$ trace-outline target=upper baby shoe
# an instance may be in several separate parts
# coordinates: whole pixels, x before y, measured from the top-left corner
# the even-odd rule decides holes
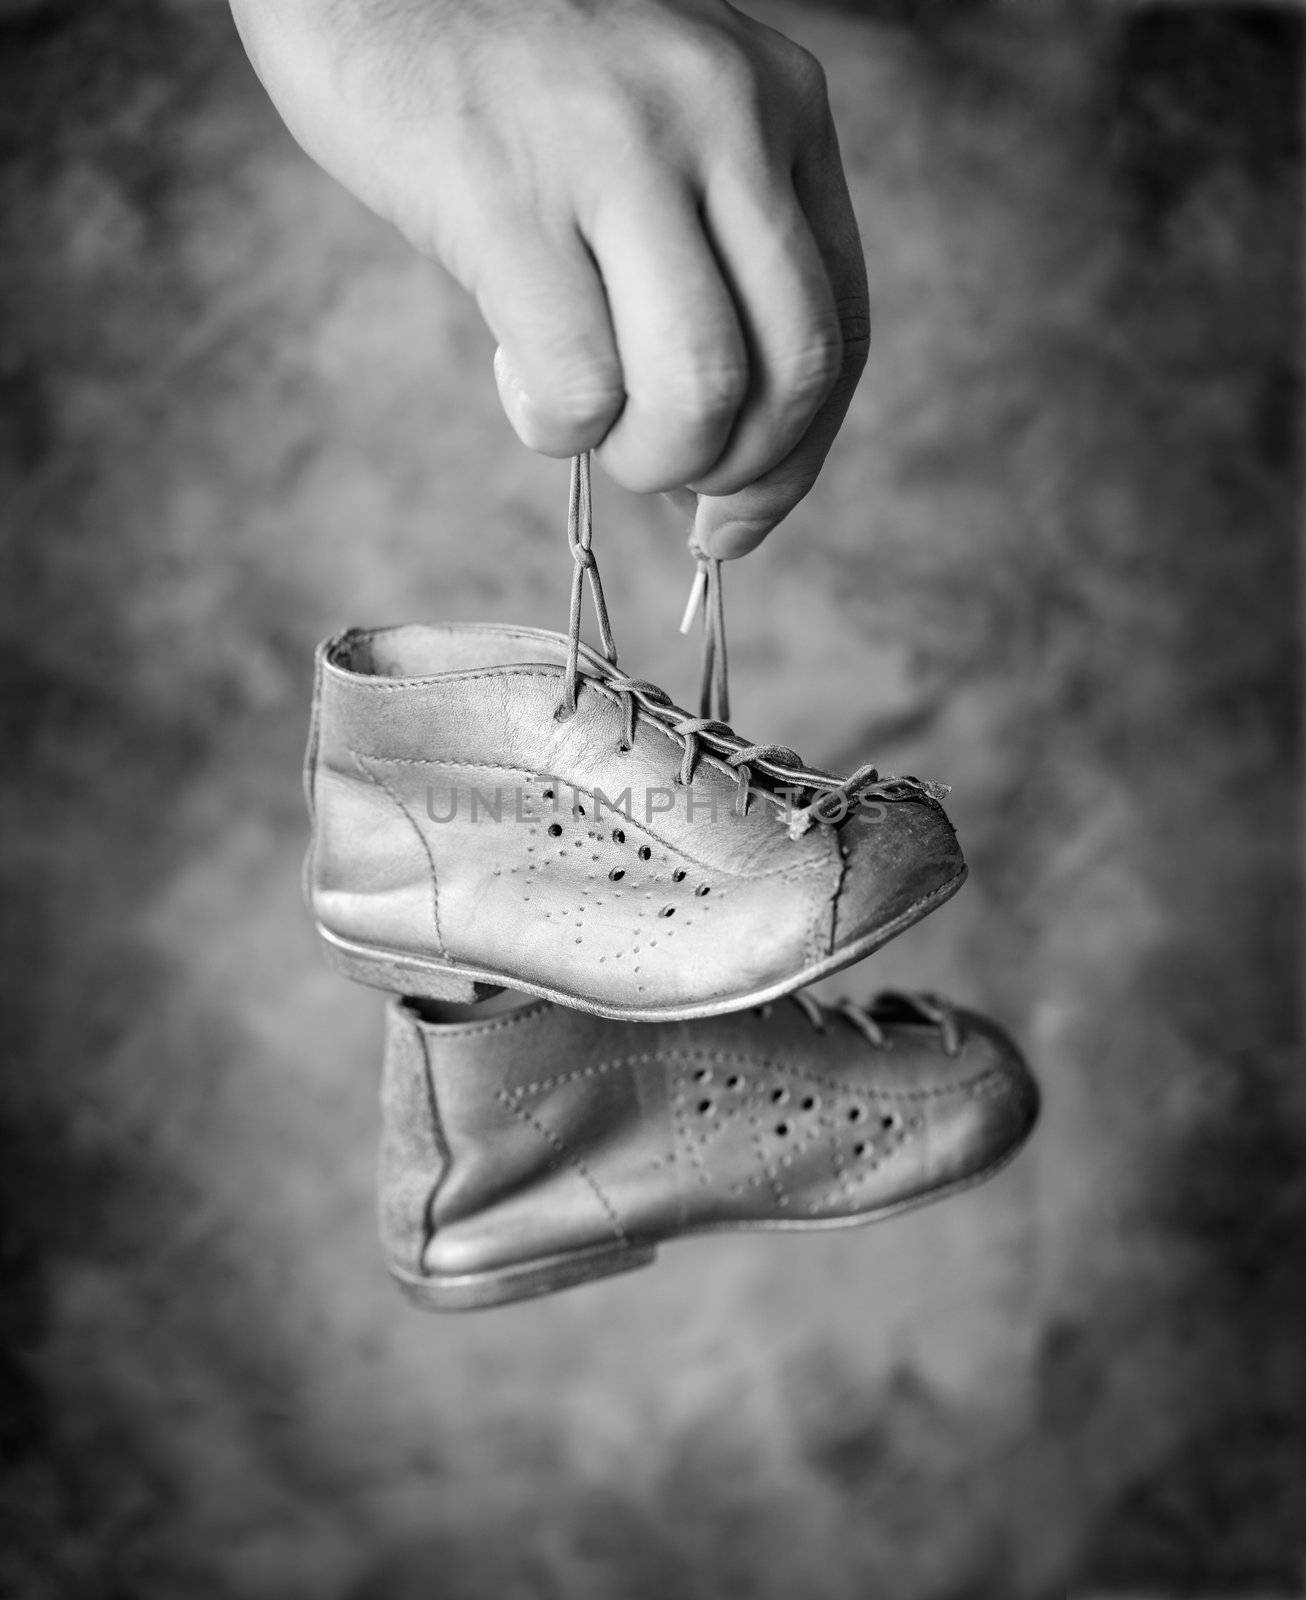
[[[379,1190],[382,1242],[389,1268],[413,1299],[431,1310],[473,1309],[538,1295],[652,1262],[658,1244],[687,1233],[726,1229],[815,1229],[869,1222],[973,1183],[1006,1162],[1028,1136],[1038,1110],[1038,1089],[1011,1040],[991,1022],[928,996],[884,995],[868,1007],[824,1007],[802,992],[773,1005],[694,1023],[639,1025],[613,1022],[541,1002],[471,1021],[441,1022],[431,1002],[393,1001],[388,1009]]]
[[[928,788],[912,779],[880,780],[870,768],[843,784],[802,767],[793,752],[749,744],[721,723],[693,717],[588,648],[541,630],[490,625],[409,626],[345,633],[320,647],[306,782],[313,825],[306,886],[327,950],[347,976],[403,994],[471,1000],[477,985],[508,986],[619,1019],[666,1020],[698,1017],[765,1001],[857,960],[923,917],[959,889],[966,872],[954,830]]]
[[[319,646],[306,784],[314,829],[305,879],[319,929],[337,966],[362,982],[410,995],[469,1001],[488,986],[508,986],[619,1019],[689,1019],[764,1001],[859,959],[931,911],[959,889],[967,869],[935,786],[862,768],[844,781],[805,766],[790,749],[748,743],[725,723],[725,654],[718,563],[711,564],[703,715],[691,716],[655,686],[620,671],[591,544],[588,458],[573,462],[569,541],[574,564],[568,637],[530,628],[478,625],[351,630]],[[579,642],[584,577],[589,581],[605,653]]]

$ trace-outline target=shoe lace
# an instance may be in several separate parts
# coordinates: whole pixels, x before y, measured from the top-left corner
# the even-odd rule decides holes
[[[785,997],[798,1006],[817,1033],[828,1033],[831,1017],[841,1017],[854,1026],[874,1049],[890,1048],[882,1023],[919,1019],[938,1028],[946,1055],[956,1056],[961,1050],[961,1027],[951,1002],[933,993],[903,990],[887,990],[879,993],[864,1007],[843,997],[831,1005],[823,1005],[807,991],[798,990]],[[771,1014],[774,1005],[768,1003],[758,1008],[758,1014],[765,1018]]]
[[[589,453],[572,459],[567,536],[573,563],[569,615],[568,650],[558,718],[574,715],[585,674],[580,671],[580,633],[584,588],[588,582],[607,670],[602,682],[620,701],[623,717],[622,750],[633,746],[637,717],[642,716],[671,732],[683,746],[678,783],[688,786],[704,756],[725,767],[736,780],[736,812],[745,816],[753,792],[787,811],[789,836],[798,839],[815,823],[837,824],[863,799],[920,800],[937,806],[949,788],[910,776],[882,778],[873,765],[862,765],[844,780],[806,765],[794,751],[781,745],[749,743],[728,725],[728,670],[719,561],[695,549],[698,570],[682,630],[689,626],[700,603],[706,600],[704,662],[699,716],[694,716],[675,704],[665,691],[651,682],[633,679],[621,671],[598,566],[592,547],[593,532]]]

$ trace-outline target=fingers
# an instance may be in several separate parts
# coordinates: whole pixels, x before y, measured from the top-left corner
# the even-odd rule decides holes
[[[870,333],[869,299],[861,243],[841,164],[833,123],[828,121],[824,138],[803,152],[794,171],[794,191],[825,266],[838,330],[839,365],[836,378],[797,442],[784,457],[749,484],[723,496],[701,493],[695,519],[694,534],[703,549],[723,559],[738,557],[755,548],[807,493],[816,479],[847,412],[868,356]]]
[[[499,244],[485,255],[492,274],[477,287],[481,310],[501,343],[495,357],[495,376],[504,410],[524,444],[555,457],[593,448],[610,476],[632,490],[646,493],[685,484],[718,461],[748,387],[747,350],[730,292],[708,243],[697,204],[687,187],[669,184],[622,193],[592,223],[590,251],[577,234],[571,249],[543,248],[538,240],[515,249]]]
[[[578,234],[557,246],[536,238],[515,245],[501,240],[486,255],[486,275],[478,285],[477,296],[481,311],[499,343],[493,366],[501,400],[514,430],[527,446],[549,456],[568,456],[598,445],[620,413],[624,402],[622,373],[602,282]]]
[[[731,295],[706,236],[699,207],[687,184],[659,180],[638,191],[615,194],[591,222],[590,242],[602,272],[624,380],[625,406],[597,455],[603,466],[619,483],[638,492],[665,490],[691,482],[719,460],[748,387],[747,347]]]
[[[840,329],[826,264],[786,173],[767,187],[727,180],[709,191],[706,213],[723,274],[728,281],[748,346],[749,386],[723,454],[691,487],[700,492],[721,497],[744,488],[787,456],[803,436],[840,375],[842,364]]]
[[[722,141],[713,160],[698,166],[625,158],[621,181],[595,185],[581,225],[569,221],[560,242],[534,227],[509,241],[496,232],[472,277],[485,317],[500,341],[494,366],[502,402],[518,435],[533,449],[558,457],[593,448],[611,478],[638,493],[689,487],[699,493],[696,530],[703,548],[730,557],[754,548],[809,490],[842,423],[866,358],[869,328],[864,262],[818,68],[799,73],[786,55],[788,73],[807,83],[791,139],[756,133]]]

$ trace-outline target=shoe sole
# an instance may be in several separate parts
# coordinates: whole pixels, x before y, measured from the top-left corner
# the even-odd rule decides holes
[[[451,1312],[485,1310],[549,1294],[654,1264],[659,1244],[613,1242],[579,1251],[567,1252],[483,1272],[454,1275],[418,1275],[392,1266],[388,1269],[406,1298],[420,1309],[433,1312]],[[670,1240],[730,1232],[783,1232],[830,1231],[871,1225],[964,1192],[997,1175],[1018,1155],[1034,1125],[1038,1104],[1036,1097],[1030,1122],[1018,1142],[985,1167],[938,1188],[852,1216],[817,1219],[725,1222],[685,1229]]]
[[[764,1004],[836,972],[872,953],[949,900],[964,884],[968,870],[964,866],[951,880],[907,908],[896,918],[794,974],[751,991],[709,998],[686,1005],[640,1006],[604,1005],[585,995],[527,980],[519,975],[391,950],[347,940],[331,932],[320,921],[316,924],[328,962],[345,977],[365,985],[410,997],[472,1004],[505,987],[617,1021],[663,1022],[696,1020]]]

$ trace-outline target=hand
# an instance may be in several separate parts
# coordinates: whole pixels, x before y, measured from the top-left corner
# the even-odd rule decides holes
[[[754,548],[811,487],[843,419],[866,358],[870,326],[863,259],[819,64],[790,40],[715,0],[319,0],[231,0],[250,57],[289,127],[310,154],[470,290],[499,344],[494,367],[505,412],[527,446],[560,457],[592,447],[612,478],[634,491],[695,490],[697,541],[712,554],[732,558]]]

